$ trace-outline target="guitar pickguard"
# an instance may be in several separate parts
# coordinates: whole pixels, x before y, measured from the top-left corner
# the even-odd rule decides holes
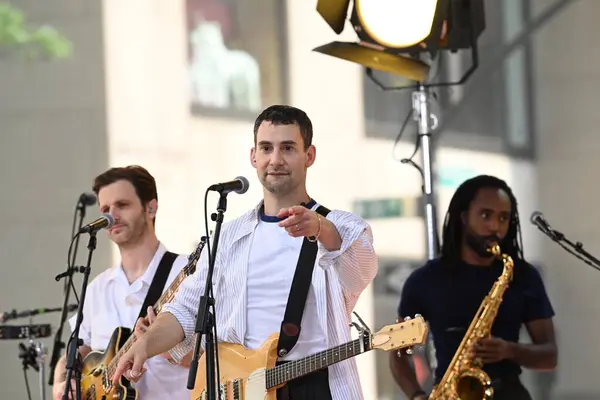
[[[245,400],[264,400],[267,394],[266,383],[265,368],[261,368],[254,371],[249,375],[245,383]]]

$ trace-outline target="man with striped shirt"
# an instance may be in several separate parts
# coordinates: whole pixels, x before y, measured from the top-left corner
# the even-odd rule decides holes
[[[318,250],[296,344],[289,352],[279,358],[280,362],[296,360],[350,341],[350,327],[351,313],[361,293],[373,279],[377,271],[377,258],[372,245],[372,233],[367,223],[357,216],[348,212],[333,210],[324,217],[315,211],[319,204],[308,195],[306,188],[307,169],[315,163],[316,151],[312,143],[312,124],[305,112],[293,107],[276,105],[268,108],[259,115],[254,126],[254,146],[251,150],[250,160],[263,187],[264,198],[256,207],[240,217],[223,225],[213,278],[218,340],[222,342],[238,343],[255,350],[272,334],[280,330],[301,247],[305,237],[318,243]],[[198,271],[183,284],[173,302],[165,307],[155,322],[122,359],[115,375],[115,380],[122,375],[133,381],[139,379],[144,362],[149,358],[169,350],[176,360],[190,351],[195,341],[194,330],[199,298],[203,294],[207,270],[207,252],[203,252]],[[351,358],[288,383],[286,388],[277,392],[278,399],[303,400],[359,400],[363,398],[355,359]]]

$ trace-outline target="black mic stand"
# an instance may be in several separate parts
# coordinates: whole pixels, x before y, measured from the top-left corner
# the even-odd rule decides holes
[[[539,229],[551,239],[561,246],[565,250],[593,268],[600,271],[600,260],[593,256],[583,249],[583,244],[579,242],[574,243],[565,236],[562,232],[552,229],[543,229],[538,226]],[[570,246],[574,250],[568,249],[562,242],[564,242]]]
[[[78,351],[78,347],[83,344],[79,336],[80,328],[83,317],[83,310],[89,277],[91,272],[91,263],[93,251],[96,249],[97,238],[96,237],[96,230],[92,229],[89,233],[88,250],[89,250],[87,262],[84,272],[80,299],[77,313],[76,322],[72,336],[68,343],[67,353],[66,376],[65,389],[62,400],[69,400],[69,394],[71,390],[71,379],[75,378],[76,386],[75,395],[73,400],[81,400],[81,375],[80,377],[81,370],[80,365],[81,359]],[[63,310],[68,306],[65,304]]]
[[[72,260],[70,260],[66,274],[61,274],[55,278],[58,282],[63,276],[67,277],[64,287],[64,301],[59,326],[56,333],[52,350],[49,368],[49,379],[48,384],[52,386],[54,383],[54,379],[55,369],[59,359],[61,351],[65,346],[65,344],[62,340],[62,332],[67,318],[69,297],[73,279],[73,266],[75,265],[77,252],[79,241],[79,235],[75,234],[81,230],[86,213],[86,206],[83,201],[83,195],[79,197],[76,208],[76,212],[79,216],[78,226],[76,230],[75,225],[73,223],[71,238],[75,237],[74,250]]]
[[[216,222],[214,233],[214,240],[211,253],[209,251],[209,265],[206,280],[204,294],[200,299],[195,328],[196,336],[197,334],[193,357],[190,367],[187,388],[190,390],[194,389],[198,365],[202,336],[205,335],[206,373],[206,400],[217,400],[216,373],[216,364],[219,361],[215,355],[215,338],[213,333],[216,328],[216,321],[213,313],[210,312],[210,306],[214,308],[215,300],[213,296],[212,279],[219,239],[223,220],[227,205],[227,193],[220,193],[217,209],[217,213],[211,214],[211,219]]]

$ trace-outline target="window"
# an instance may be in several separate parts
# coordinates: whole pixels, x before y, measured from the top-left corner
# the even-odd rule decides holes
[[[287,78],[284,51],[287,45],[285,30],[285,13],[284,2],[277,0],[186,0],[189,57],[188,62],[188,85],[190,96],[192,113],[196,114],[246,118],[252,118],[267,105],[285,103]]]
[[[503,47],[521,34],[529,17],[529,0],[516,1],[505,1],[485,0],[486,28],[480,37],[478,43],[480,62],[479,68],[464,85],[434,89],[442,119],[448,119],[448,124],[439,138],[442,146],[507,153],[512,156],[533,157],[534,119],[531,114],[534,110],[531,73],[532,61],[531,43],[527,41],[506,57],[503,63],[490,68],[490,63],[497,59]],[[393,139],[397,137],[406,115],[412,110],[410,89],[392,92],[381,91],[366,75],[364,81],[366,129],[367,136]],[[432,71],[440,82],[457,81],[471,65],[471,56],[469,50],[454,54],[441,53],[437,71]],[[408,80],[386,74],[377,74],[389,86],[403,86],[411,84]],[[401,140],[414,141],[417,123],[410,120]]]

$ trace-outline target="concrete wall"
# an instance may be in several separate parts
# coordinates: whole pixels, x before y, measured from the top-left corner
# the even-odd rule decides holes
[[[10,3],[24,10],[31,25],[52,24],[64,33],[74,44],[74,53],[71,59],[54,63],[42,62],[26,62],[7,56],[0,58],[0,222],[0,235],[0,307],[3,311],[62,306],[62,283],[55,282],[54,276],[65,270],[73,216],[77,199],[82,192],[91,190],[91,179],[96,172],[107,167],[108,161],[105,118],[104,73],[101,3],[60,0],[49,2],[17,0]],[[0,340],[0,358],[5,362],[0,377],[0,398],[27,399],[21,363],[18,357],[18,340]],[[105,238],[100,238],[94,257],[93,276],[102,270],[99,266],[111,262]],[[48,322],[56,329],[60,313],[34,319],[35,323]],[[33,398],[38,398],[38,380],[35,372],[28,372]],[[80,242],[78,263],[84,263],[87,240],[85,235]],[[91,220],[97,216],[96,207],[90,207],[86,219]],[[27,320],[8,321],[8,325],[28,324]],[[81,275],[75,278],[75,287],[80,293]],[[43,341],[51,349],[53,337]],[[62,339],[69,338],[66,331]]]
[[[600,34],[596,21],[600,11],[600,2],[593,0],[578,0],[535,35],[538,142],[538,160],[537,164],[540,207],[554,228],[564,233],[574,242],[581,241],[589,252],[598,256],[600,245],[597,199],[600,193],[596,184],[598,165],[597,155],[600,145],[597,133],[600,117],[597,108],[597,94],[600,89],[600,52],[593,42]],[[560,349],[557,398],[583,399],[600,397],[597,381],[597,374],[600,368],[597,328],[600,317],[600,273],[569,254],[544,236],[541,244],[543,259],[548,266],[548,279],[557,315],[557,326]],[[537,13],[547,6],[547,1],[534,1]]]

